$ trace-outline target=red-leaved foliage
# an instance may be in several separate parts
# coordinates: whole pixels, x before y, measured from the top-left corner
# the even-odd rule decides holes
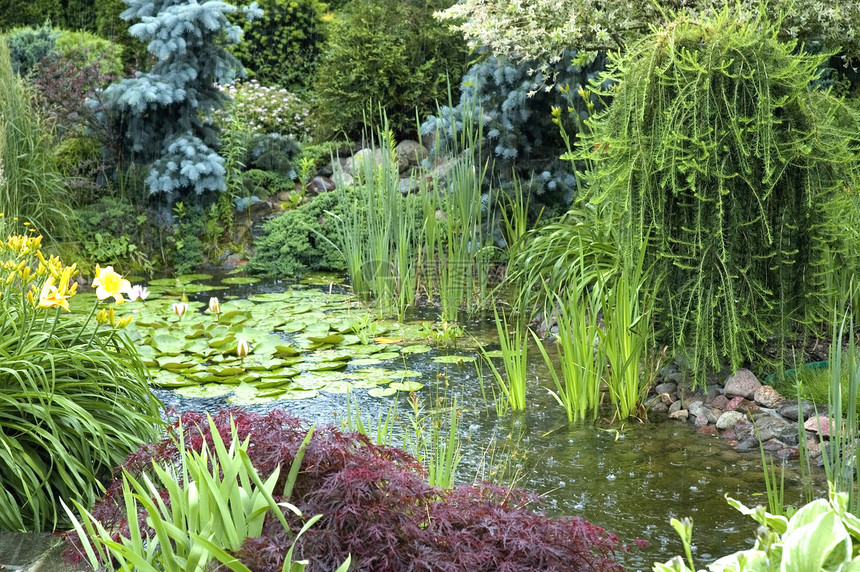
[[[446,491],[428,486],[420,463],[401,450],[372,444],[365,436],[324,426],[315,430],[304,456],[292,497],[288,499],[307,517],[319,514],[324,516],[299,539],[293,558],[310,560],[309,572],[330,572],[351,554],[353,571],[382,572],[418,571],[461,572],[605,571],[624,570],[614,561],[615,551],[624,549],[614,535],[578,517],[552,519],[525,507],[537,499],[524,491],[483,484]],[[281,465],[281,480],[275,489],[281,491],[293,459],[310,426],[303,421],[277,409],[266,415],[231,410],[220,412],[214,419],[222,438],[230,440],[230,417],[234,419],[241,440],[250,434],[249,457],[264,478]],[[288,535],[276,518],[267,519],[262,536],[247,540],[235,555],[254,572],[280,571],[293,538],[302,523],[288,511],[284,511],[294,531]],[[169,438],[143,448],[129,457],[124,467],[134,475],[149,468],[153,462],[178,459],[176,447]],[[93,510],[95,517],[124,534],[128,532],[123,516],[120,482],[116,480]],[[204,415],[189,413],[182,416],[186,447],[199,449],[209,431]],[[75,546],[69,552],[75,560]]]

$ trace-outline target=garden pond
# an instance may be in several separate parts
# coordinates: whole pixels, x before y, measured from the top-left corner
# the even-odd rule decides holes
[[[531,351],[526,413],[497,412],[495,383],[477,348],[481,344],[492,357],[499,346],[494,322],[484,320],[464,324],[460,334],[419,311],[403,323],[380,319],[336,283],[322,276],[299,284],[231,275],[214,277],[200,274],[149,281],[149,298],[117,307],[118,316],[135,316],[127,331],[137,344],[153,375],[152,384],[165,404],[178,411],[242,407],[261,412],[277,407],[317,423],[345,426],[359,417],[372,435],[383,420],[390,419],[392,443],[408,449],[417,442],[414,426],[447,426],[452,403],[456,403],[462,459],[456,471],[458,484],[479,478],[514,484],[542,496],[541,509],[553,516],[578,515],[618,535],[628,545],[641,538],[649,545],[619,556],[628,569],[650,570],[652,561],[664,561],[683,550],[668,520],[688,516],[694,521],[694,556],[701,563],[752,545],[757,523],[728,506],[725,494],[747,505],[766,504],[764,474],[759,453],[737,453],[721,439],[697,434],[687,425],[661,419],[650,423],[608,421],[568,423],[565,413],[547,390],[552,382],[538,350]],[[789,466],[786,471],[786,503],[800,503],[799,476]],[[90,294],[76,295],[73,308],[91,308]],[[242,359],[235,355],[240,339],[248,342],[251,352]],[[221,302],[212,312],[209,301],[215,295]]]

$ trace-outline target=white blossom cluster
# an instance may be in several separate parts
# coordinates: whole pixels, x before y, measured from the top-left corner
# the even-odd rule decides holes
[[[214,122],[223,128],[227,128],[234,116],[238,118],[242,125],[252,133],[264,134],[277,133],[290,136],[299,141],[312,142],[309,118],[310,112],[309,106],[299,97],[283,88],[267,87],[252,79],[248,81],[224,85],[217,85],[220,91],[231,98],[232,102],[214,114]]]
[[[673,18],[675,11],[682,9],[696,16],[724,8],[726,0],[540,0],[462,0],[450,8],[435,15],[442,20],[448,21],[471,42],[489,47],[495,54],[540,62],[552,62],[566,49],[577,49],[583,54],[596,49],[622,49],[630,42]],[[785,39],[798,39],[816,49],[834,50],[840,48],[850,58],[860,58],[860,0],[770,0],[765,6],[769,18],[781,21],[781,31]],[[761,0],[738,0],[745,13],[756,15],[762,5]]]

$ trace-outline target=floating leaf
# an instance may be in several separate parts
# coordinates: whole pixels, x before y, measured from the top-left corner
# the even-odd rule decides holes
[[[466,363],[470,363],[476,361],[476,356],[451,355],[447,355],[443,356],[438,356],[431,359],[436,363],[451,364],[455,364],[462,365]]]
[[[230,394],[233,390],[232,386],[213,383],[183,387],[176,390],[177,394],[187,398],[207,398],[218,397]]]
[[[388,387],[395,390],[400,391],[408,392],[417,391],[423,388],[424,386],[422,383],[413,381],[404,381],[402,382],[392,382]]]
[[[368,395],[375,397],[385,397],[393,395],[397,393],[397,389],[389,387],[377,387],[372,389],[368,390]]]
[[[421,344],[405,347],[401,350],[401,354],[416,354],[425,353],[431,351],[432,349],[430,346]]]
[[[314,343],[325,344],[338,344],[344,340],[344,336],[340,334],[332,334],[324,336],[316,336],[308,335],[307,339]]]
[[[260,279],[255,277],[240,276],[231,277],[223,278],[221,281],[222,284],[237,285],[251,284],[259,282]]]
[[[376,337],[373,341],[376,343],[385,345],[401,343],[405,339],[401,338]]]

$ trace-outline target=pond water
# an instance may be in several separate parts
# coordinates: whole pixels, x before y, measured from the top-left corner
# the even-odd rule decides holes
[[[465,324],[466,334],[452,347],[432,346],[419,333],[432,331],[433,325],[426,322],[407,325],[388,323],[369,332],[374,341],[337,340],[343,314],[369,328],[370,316],[335,286],[291,286],[279,281],[233,284],[222,290],[209,290],[221,282],[198,277],[196,281],[154,287],[152,299],[122,307],[137,314],[135,331],[142,341],[167,328],[192,328],[190,347],[199,352],[204,330],[216,349],[229,347],[232,334],[214,330],[214,318],[205,309],[210,296],[217,295],[233,332],[257,338],[251,343],[269,356],[239,361],[208,350],[205,368],[156,343],[141,344],[160,384],[159,397],[176,410],[216,410],[234,404],[264,412],[276,406],[317,423],[342,424],[351,402],[370,426],[395,403],[398,428],[410,424],[409,389],[418,385],[396,386],[406,380],[424,385],[414,393],[424,414],[436,403],[458,401],[463,459],[457,471],[458,482],[467,483],[476,478],[499,478],[506,485],[515,477],[516,485],[542,496],[542,509],[552,516],[579,515],[613,532],[629,545],[641,538],[649,545],[619,557],[628,569],[650,570],[653,560],[664,561],[683,551],[668,519],[687,516],[694,520],[694,554],[699,564],[751,545],[757,524],[728,506],[723,496],[727,494],[750,506],[766,502],[760,455],[735,453],[722,439],[696,434],[690,426],[678,422],[568,423],[565,414],[545,389],[551,382],[537,350],[531,351],[526,413],[497,415],[491,394],[494,383],[486,366],[479,372],[475,343],[493,349],[495,328],[486,322]],[[797,503],[800,490],[798,476],[789,468],[786,477],[786,502]],[[181,321],[169,311],[182,290],[189,300],[188,315]],[[222,373],[247,368],[242,385]],[[239,312],[260,318],[241,325]],[[318,326],[323,316],[332,328]],[[396,433],[393,442],[401,442],[404,434]],[[278,297],[289,288],[292,298]],[[303,305],[299,314],[291,313],[296,305]],[[267,390],[251,392],[259,384]]]

